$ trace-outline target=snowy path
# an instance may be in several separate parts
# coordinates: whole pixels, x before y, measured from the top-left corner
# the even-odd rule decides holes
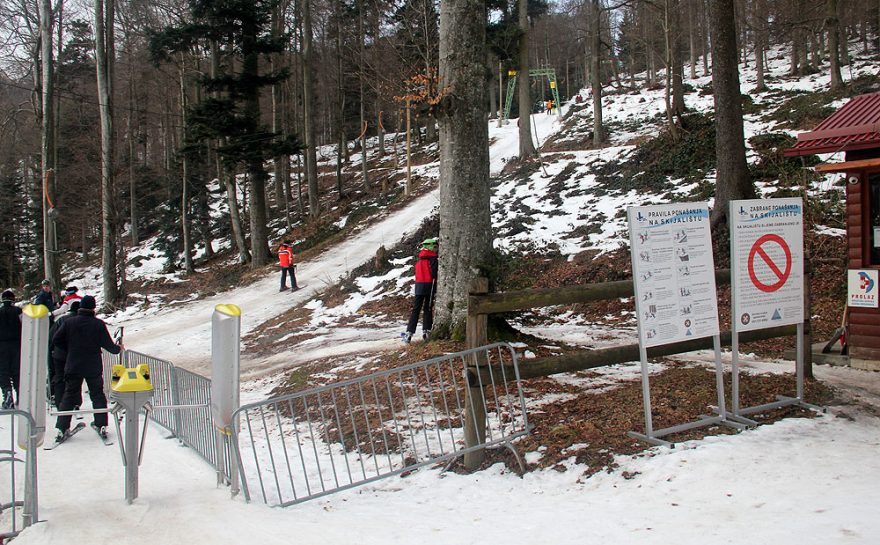
[[[212,296],[179,306],[168,312],[136,317],[112,325],[125,327],[126,348],[171,361],[175,365],[210,376],[211,316],[217,304],[236,304],[242,310],[242,337],[261,324],[287,310],[293,305],[305,302],[321,289],[334,283],[340,278],[372,258],[381,244],[389,247],[399,242],[404,235],[416,229],[439,206],[439,191],[435,189],[376,224],[353,234],[345,241],[314,259],[297,263],[297,280],[304,288],[296,292],[278,293],[279,273],[275,271],[249,286]],[[383,350],[394,344],[393,331],[381,329],[370,332],[358,330],[362,337],[357,339],[345,334],[331,340],[325,338],[321,346],[314,346],[315,350],[324,350],[329,342],[336,354]],[[490,148],[491,173],[497,175],[507,160],[518,155],[518,134],[515,120],[498,129],[495,122],[490,122],[490,137],[495,140]],[[280,367],[307,360],[313,356],[300,350],[295,354],[281,354],[268,360],[257,361],[242,359],[242,373],[245,378],[255,378]],[[542,142],[559,128],[559,116],[536,114],[533,119]]]
[[[204,374],[210,374],[211,316],[216,304],[236,304],[242,309],[242,336],[263,322],[287,310],[294,304],[306,301],[320,289],[335,282],[341,277],[373,257],[380,245],[390,246],[395,243],[406,233],[416,229],[438,204],[436,190],[417,199],[406,208],[370,227],[359,232],[314,260],[302,262],[297,265],[297,280],[304,287],[296,292],[278,292],[279,276],[276,271],[249,286],[202,299],[179,307],[170,312],[132,320],[118,324],[125,327],[125,339],[127,348],[168,360],[177,365]],[[248,363],[243,360],[242,367],[246,372]]]
[[[246,504],[241,497],[230,499],[228,489],[216,487],[211,467],[155,426],[150,428],[140,473],[140,497],[130,506],[124,500],[123,470],[117,446],[106,447],[88,430],[52,452],[39,450],[40,522],[15,539],[15,545],[142,545],[200,543],[216,545],[283,545],[294,541],[302,543],[385,545],[390,543],[436,545],[502,543],[543,543],[555,545],[610,543],[704,545],[708,543],[771,543],[778,545],[872,544],[880,532],[880,520],[875,516],[880,497],[880,456],[880,419],[846,410],[847,416],[838,418],[834,411],[815,419],[790,419],[732,436],[717,436],[678,445],[675,449],[653,448],[647,456],[619,458],[621,469],[581,479],[582,466],[567,463],[569,471],[534,471],[522,479],[498,466],[473,475],[440,474],[438,470],[422,469],[406,478],[396,477],[289,508],[268,508],[259,503]],[[840,380],[858,384],[865,372],[843,369],[835,371]]]

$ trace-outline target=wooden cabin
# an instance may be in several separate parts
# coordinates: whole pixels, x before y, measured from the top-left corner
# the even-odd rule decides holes
[[[847,258],[848,278],[842,278],[841,282],[848,283],[848,319],[846,340],[851,366],[856,368],[880,370],[880,309],[877,305],[880,283],[876,282],[880,265],[880,92],[856,96],[818,125],[814,130],[798,135],[796,144],[784,152],[786,156],[797,156],[845,152],[844,162],[817,165],[817,172],[845,172],[846,186],[846,226],[848,246]]]

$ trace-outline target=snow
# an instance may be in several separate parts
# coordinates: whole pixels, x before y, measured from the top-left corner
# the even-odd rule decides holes
[[[695,545],[710,543],[765,543],[784,544],[874,543],[880,527],[875,508],[880,500],[880,459],[876,455],[880,442],[880,419],[863,413],[834,409],[816,419],[790,419],[732,436],[714,436],[670,448],[654,447],[645,455],[619,458],[620,469],[582,479],[582,468],[570,461],[568,471],[535,471],[521,478],[498,465],[473,475],[442,474],[438,469],[422,469],[407,477],[395,477],[288,508],[272,508],[231,497],[227,488],[215,486],[215,474],[206,463],[154,425],[149,428],[139,484],[139,496],[131,506],[124,501],[123,469],[117,445],[105,447],[91,431],[84,431],[54,451],[39,451],[40,521],[14,540],[17,545],[202,543],[238,545],[271,545],[291,542],[379,544],[396,543],[454,544],[475,543],[645,543]],[[867,374],[849,369],[818,369],[833,381],[858,382]],[[866,381],[878,398],[878,379]]]
[[[246,545],[302,543],[419,544],[520,543],[573,544],[610,542],[702,545],[706,543],[845,544],[876,543],[880,528],[876,507],[880,501],[880,418],[880,374],[842,368],[816,367],[817,377],[848,392],[853,401],[812,419],[794,418],[732,435],[713,436],[618,459],[619,469],[584,478],[585,467],[569,459],[566,471],[536,470],[521,478],[499,465],[468,476],[426,468],[288,508],[271,508],[230,495],[203,460],[156,425],[149,425],[140,479],[140,495],[131,506],[124,501],[123,466],[117,445],[106,447],[88,430],[53,451],[38,450],[40,521],[14,540],[17,545],[200,543]],[[323,357],[347,355],[358,365],[375,352],[398,348],[399,317],[389,322],[364,317],[342,327],[337,321],[382,294],[386,284],[403,291],[409,278],[407,262],[381,277],[356,279],[360,292],[334,308],[321,301],[319,291],[373,257],[380,244],[391,248],[433,212],[438,202],[436,189],[311,261],[298,263],[297,275],[303,290],[278,294],[278,274],[270,274],[250,285],[165,310],[161,304],[112,316],[112,326],[125,326],[127,347],[210,376],[210,318],[216,304],[232,303],[242,307],[242,335],[297,304],[313,312],[303,331],[286,331],[277,344],[290,345],[273,356],[242,359],[243,403],[266,398],[284,371]],[[527,233],[497,239],[498,247],[554,244],[565,254],[618,248],[624,234],[620,210],[658,197],[631,192],[606,195],[565,196],[562,206],[553,207],[532,197],[547,191],[548,179],[538,172],[528,183],[501,181],[494,191],[540,210]],[[522,327],[553,342],[608,346],[633,335],[632,328],[602,326],[565,319],[565,323]],[[611,146],[599,150],[571,152],[582,189],[596,183],[589,166],[621,158],[634,150],[631,141],[657,130],[655,121],[617,132]],[[662,90],[607,97],[606,121],[643,120],[662,111]],[[496,176],[518,151],[516,121],[500,127],[490,121],[490,171]],[[589,378],[564,375],[560,380],[602,390],[622,378],[637,379],[638,365],[622,365],[594,370]],[[792,372],[791,362],[766,362],[743,356],[743,372]],[[600,233],[570,237],[582,214],[601,214],[606,218]],[[534,114],[539,144],[561,127],[558,115]],[[777,88],[813,90],[827,84],[827,76],[770,83]],[[159,275],[159,260],[145,244],[140,253],[148,256],[138,274]],[[82,291],[98,291],[98,274],[88,271],[80,276]],[[689,107],[711,109],[711,97],[688,94]],[[747,136],[769,128],[755,119],[746,119]],[[418,166],[419,175],[437,177],[437,164]],[[546,157],[549,177],[562,171],[562,165]],[[784,74],[784,59],[768,67],[777,76]],[[9,472],[1,471],[0,491],[8,490]],[[686,356],[693,361],[712,361],[706,352]],[[744,69],[743,90],[748,91],[754,76]],[[877,72],[876,64],[862,63],[853,70]],[[689,82],[697,88],[710,82],[704,76]],[[494,222],[506,220],[503,209],[495,210]],[[309,339],[295,342],[291,338],[305,330]],[[816,226],[837,236],[840,229]],[[526,458],[534,461],[541,452],[528,452]],[[335,156],[330,146],[321,155]]]

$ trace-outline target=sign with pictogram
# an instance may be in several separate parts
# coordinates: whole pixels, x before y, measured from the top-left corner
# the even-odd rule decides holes
[[[803,206],[801,198],[783,198],[731,201],[729,213],[731,237],[732,300],[733,304],[732,324],[734,331],[746,331],[799,323],[804,320],[803,285]]]
[[[645,348],[695,338],[717,335],[719,330],[713,256],[707,203],[678,203],[666,205],[631,207],[628,211],[631,249],[640,340]]]
[[[867,270],[848,270],[848,306],[852,307],[873,308],[878,308],[878,291],[880,291],[880,271],[869,269]]]
[[[791,252],[789,247],[783,238],[775,234],[768,234],[760,237],[753,245],[749,253],[747,266],[750,280],[757,289],[767,293],[775,292],[783,286],[790,275],[792,267]],[[758,259],[758,267],[762,262],[769,270],[772,277],[768,284],[757,276],[756,269],[756,259]],[[769,254],[767,248],[775,244],[783,251],[782,263],[777,263]]]

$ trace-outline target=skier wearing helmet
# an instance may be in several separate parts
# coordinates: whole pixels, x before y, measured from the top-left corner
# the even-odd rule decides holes
[[[416,330],[419,315],[423,310],[423,339],[427,340],[430,336],[431,329],[433,324],[433,297],[435,292],[438,267],[438,238],[430,238],[423,241],[415,268],[415,296],[413,308],[411,313],[406,332],[400,334],[405,343],[409,343]]]

